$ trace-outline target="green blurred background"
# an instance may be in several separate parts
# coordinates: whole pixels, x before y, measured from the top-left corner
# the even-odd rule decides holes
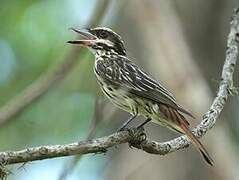
[[[88,51],[69,45],[65,41],[78,38],[73,32],[69,31],[69,27],[79,27],[106,26],[111,28],[122,35],[128,51],[128,56],[171,90],[182,105],[193,112],[199,120],[208,108],[216,92],[225,55],[226,39],[229,29],[229,22],[232,11],[239,3],[235,0],[184,0],[180,1],[172,0],[129,1],[91,0],[31,0],[0,0],[0,138],[0,151],[13,150],[18,150],[29,147],[52,144],[64,144],[109,134],[115,131],[130,115],[112,107],[100,91],[93,73],[94,57]],[[105,155],[87,155],[81,158],[66,176],[62,179],[73,180],[77,179],[92,180],[108,179],[113,180],[130,179],[203,179],[239,179],[239,154],[238,145],[239,141],[238,98],[234,97],[227,105],[215,128],[206,135],[203,141],[216,163],[216,168],[209,168],[202,160],[194,148],[189,148],[163,157],[147,154],[138,150],[134,150],[125,145],[110,149]],[[49,160],[30,162],[21,167],[21,164],[7,167],[12,172],[7,178],[14,180],[58,180],[73,158],[66,157]],[[150,138],[163,141],[178,135],[154,124],[150,124],[145,128]],[[20,106],[21,110],[10,117],[5,116]],[[235,83],[238,79],[238,72],[235,72]],[[26,105],[22,108],[17,102],[21,102]],[[32,98],[35,94],[39,94],[38,98]],[[29,97],[35,100],[28,103]],[[199,121],[191,123],[196,125]]]

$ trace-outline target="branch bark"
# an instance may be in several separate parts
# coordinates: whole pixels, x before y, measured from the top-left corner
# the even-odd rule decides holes
[[[125,131],[117,133],[97,139],[64,145],[42,146],[33,148],[29,148],[24,150],[18,151],[0,152],[0,163],[4,165],[46,159],[57,157],[74,155],[78,154],[99,153],[106,152],[107,149],[113,146],[124,143],[129,143],[136,148],[141,149],[149,153],[156,154],[164,155],[189,146],[190,142],[186,136],[181,136],[172,140],[165,142],[161,143],[149,140],[141,130],[133,129],[128,130],[130,131]],[[201,123],[194,129],[193,128],[193,133],[199,138],[206,134],[206,132],[212,128],[215,124],[220,114],[224,107],[229,95],[233,95],[237,92],[233,85],[233,74],[235,67],[238,55],[239,31],[239,8],[234,10],[234,13],[231,21],[231,25],[230,32],[228,36],[227,45],[226,56],[222,71],[221,79],[218,92],[209,110],[205,114]]]

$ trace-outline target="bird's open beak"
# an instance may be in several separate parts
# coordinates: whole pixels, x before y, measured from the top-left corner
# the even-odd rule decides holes
[[[77,44],[84,47],[90,47],[93,43],[94,45],[94,43],[97,38],[87,30],[86,29],[82,30],[80,30],[73,28],[69,28],[72,30],[77,33],[81,35],[83,39],[79,40],[74,40],[66,42],[72,44]]]

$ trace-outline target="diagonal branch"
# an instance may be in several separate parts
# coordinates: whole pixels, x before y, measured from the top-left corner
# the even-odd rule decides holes
[[[4,165],[46,159],[57,157],[67,156],[79,154],[98,153],[106,152],[107,149],[113,146],[124,143],[129,143],[136,148],[141,149],[149,153],[164,155],[171,152],[187,147],[190,143],[189,139],[185,136],[181,136],[170,141],[161,143],[153,141],[148,140],[144,135],[140,129],[133,129],[117,133],[97,139],[64,145],[40,146],[41,147],[29,148],[24,150],[18,151],[0,152],[0,163]],[[224,63],[218,92],[209,110],[204,116],[202,121],[193,131],[198,138],[202,137],[209,130],[214,126],[229,96],[236,93],[235,89],[233,86],[233,74],[238,55],[239,33],[239,8],[234,10],[234,14],[231,21],[231,28],[228,37],[226,55],[225,63]]]
[[[209,110],[204,114],[202,122],[193,130],[194,134],[199,138],[200,138],[209,130],[214,126],[220,114],[224,107],[229,95],[233,95],[237,93],[237,92],[233,85],[233,74],[238,56],[239,32],[239,8],[234,9],[234,14],[231,21],[231,27],[229,35],[228,34],[227,45],[226,56],[222,71],[220,84],[219,87],[218,92]],[[134,145],[138,148],[142,148],[145,151],[150,153],[161,154],[163,155],[186,147],[190,144],[190,140],[185,136],[181,136],[167,142],[162,143],[147,141],[144,142],[139,145]]]

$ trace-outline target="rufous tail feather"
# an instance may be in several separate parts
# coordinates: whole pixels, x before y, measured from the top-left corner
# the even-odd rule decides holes
[[[204,158],[206,162],[212,166],[214,165],[214,163],[212,159],[207,151],[203,145],[198,139],[189,129],[187,125],[182,121],[180,122],[180,126],[184,132],[187,136],[197,148]]]

